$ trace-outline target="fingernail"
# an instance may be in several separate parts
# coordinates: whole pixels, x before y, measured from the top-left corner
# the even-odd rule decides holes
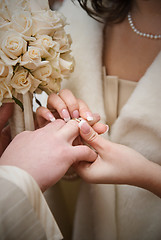
[[[45,115],[47,116],[47,120],[51,121],[52,122],[56,121],[55,120],[55,118],[52,114],[52,113],[49,112]]]
[[[73,114],[73,118],[79,118],[79,114],[78,110],[74,110],[72,116]]]
[[[106,125],[107,128],[105,132],[103,133],[107,133],[109,131],[109,127],[110,126]]]
[[[65,122],[68,122],[70,120],[70,116],[68,110],[67,109],[63,109],[62,111],[62,115]]]
[[[93,120],[93,116],[91,112],[86,112],[86,117],[88,121],[92,121]]]
[[[82,133],[87,134],[90,132],[90,127],[86,121],[85,120],[81,120],[81,121],[78,125],[79,127],[82,132]]]

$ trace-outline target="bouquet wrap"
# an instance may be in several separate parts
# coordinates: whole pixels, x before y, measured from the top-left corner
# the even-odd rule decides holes
[[[27,92],[26,94],[18,96],[18,100],[22,102],[24,107],[23,106],[24,110],[22,112],[22,110],[18,104],[14,103],[14,115],[11,117],[10,122],[11,135],[12,139],[18,134],[22,132],[23,131],[27,130],[32,131],[35,129],[34,124],[33,108],[32,103],[32,98],[33,96],[29,93]]]

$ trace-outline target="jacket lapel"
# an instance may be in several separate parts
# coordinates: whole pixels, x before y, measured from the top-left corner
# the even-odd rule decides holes
[[[120,114],[118,118],[115,122],[112,128],[111,135],[111,140],[128,145],[139,151],[145,155],[149,158],[151,158],[152,151],[156,153],[159,151],[160,143],[159,139],[161,139],[161,113],[160,115],[161,106],[161,52],[160,52],[139,82],[133,93],[126,104],[122,109]],[[149,148],[149,146],[154,146],[152,147]],[[139,140],[139,135],[141,140]],[[145,137],[145,141],[143,140]],[[156,141],[156,143],[153,142]]]

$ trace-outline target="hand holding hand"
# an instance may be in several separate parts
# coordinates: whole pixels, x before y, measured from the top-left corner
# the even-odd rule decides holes
[[[11,165],[16,166],[25,170],[31,175],[32,175],[39,185],[42,191],[46,190],[49,187],[56,183],[65,174],[68,169],[72,164],[82,160],[93,161],[96,159],[97,154],[87,146],[79,145],[81,146],[72,146],[73,141],[79,134],[79,129],[78,124],[75,120],[71,120],[67,123],[60,119],[48,124],[42,128],[32,132],[29,131],[23,132],[15,137],[3,154],[0,160],[0,165]]]
[[[97,134],[94,129],[90,127],[86,121],[82,121],[80,124],[80,134],[83,139],[91,146],[97,151],[98,155],[97,160],[91,163],[85,162],[80,162],[74,166],[78,174],[87,181],[93,183],[123,184],[138,185],[139,177],[142,176],[142,171],[145,165],[144,164],[148,162],[144,157],[135,151],[123,145],[113,143],[105,139]]]

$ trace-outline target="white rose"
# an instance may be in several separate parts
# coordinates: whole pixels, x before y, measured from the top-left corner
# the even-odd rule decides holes
[[[44,10],[49,10],[49,4],[48,0],[35,0],[37,1],[33,0],[30,0],[29,3],[29,7],[31,12],[39,11]]]
[[[14,13],[11,20],[12,22],[12,28],[18,32],[22,34],[27,36],[31,36],[32,24],[32,20],[31,13],[27,11],[19,10],[21,11],[18,11],[14,12]]]
[[[49,83],[48,81],[48,86],[50,90],[56,92],[56,93],[59,92],[61,85],[61,79],[53,79],[51,77]]]
[[[41,81],[37,79],[36,79],[30,72],[28,77],[31,81],[32,82],[30,90],[31,93],[35,92],[35,91],[38,87],[40,85]]]
[[[6,21],[0,14],[0,31],[7,31],[10,27],[11,26],[11,22]],[[0,33],[1,35],[2,33],[3,32]]]
[[[22,61],[33,61],[31,60],[41,61],[41,53],[39,48],[35,47],[31,47],[33,46],[29,47],[28,46],[28,50],[22,57]]]
[[[73,71],[74,67],[74,60],[72,56],[68,53],[64,54],[61,54],[57,53],[57,54],[54,58],[50,59],[48,59],[52,67],[52,72],[51,77],[54,78],[59,78],[68,77],[69,74]]]
[[[73,59],[67,60],[66,60],[62,58],[60,58],[59,61],[60,65],[61,73],[62,74],[67,77],[73,70],[74,68],[74,63]]]
[[[69,51],[71,47],[72,41],[70,34],[66,34],[65,30],[64,29],[60,29],[56,31],[53,37],[53,40],[57,40],[56,41],[59,45],[59,52],[62,53]]]
[[[6,98],[12,98],[12,95],[11,90],[12,90],[11,86],[6,86],[8,85],[4,82],[6,81],[0,81],[0,107],[2,105],[2,101]]]
[[[6,55],[1,49],[0,52],[0,57],[4,62],[6,65],[10,66],[14,66],[19,62],[21,61],[21,57],[20,57],[15,60],[13,60],[6,56]]]
[[[32,83],[30,78],[28,78],[29,73],[26,69],[22,68],[19,68],[11,80],[11,85],[15,90],[18,93],[24,94],[28,92],[30,90],[31,86]]]
[[[48,59],[52,67],[52,72],[51,77],[54,78],[61,78],[61,73],[59,60],[60,58],[60,53],[58,53],[52,58]]]
[[[46,64],[46,65],[37,69],[36,71],[32,72],[33,76],[38,79],[45,81],[47,80],[47,78],[51,76],[52,72],[52,68],[50,64]]]
[[[1,44],[1,48],[2,50],[8,58],[15,60],[18,59],[19,56],[25,52],[27,47],[27,43],[17,32],[13,31],[8,31],[3,37],[3,39]]]
[[[46,92],[48,94],[52,93],[53,92],[57,93],[58,92],[59,92],[61,85],[61,78],[56,79],[50,78],[48,78],[48,82],[47,82],[41,86],[40,84],[40,88]]]
[[[11,85],[15,90],[18,93],[24,94],[28,92],[29,90],[32,94],[33,93],[41,82],[37,79],[36,79],[25,69],[21,67],[19,67],[11,80]]]
[[[10,22],[10,16],[8,12],[7,5],[6,1],[5,0],[1,0],[0,3],[0,17],[1,17],[5,20],[9,20]]]
[[[41,52],[41,55],[43,58],[51,56],[50,55],[50,53],[48,52],[50,48],[54,48],[52,47],[56,46],[56,42],[53,41],[51,36],[45,35],[37,35],[36,40],[30,43],[31,46],[34,46],[39,48]]]
[[[1,82],[2,78],[4,78],[7,85],[8,83],[9,85],[12,75],[13,77],[13,67],[11,66],[5,65],[5,64],[1,59],[0,62],[0,80]]]
[[[65,20],[61,14],[55,11],[49,10],[47,11],[42,11],[33,13],[33,20],[32,35],[34,36],[38,34],[41,35],[48,35],[53,36],[53,35],[56,30],[57,29],[63,27],[65,24]]]
[[[30,46],[29,48],[28,46],[28,50],[22,57],[22,59],[20,65],[25,67],[26,68],[33,70],[34,70],[39,67],[42,66],[46,65],[49,62],[47,61],[41,61],[41,54],[40,49],[36,47]]]
[[[55,41],[56,45],[54,47],[49,49],[48,54],[49,52],[49,57],[46,58],[47,60],[52,59],[56,57],[57,57],[58,54],[60,54],[59,49],[59,44],[56,42]]]
[[[0,77],[6,77],[8,75],[9,71],[9,67],[6,65],[4,63],[1,59],[0,62]]]
[[[0,3],[0,16],[1,16],[5,19],[11,21],[12,16],[15,10],[15,8],[19,11],[27,9],[28,4],[28,0],[1,0]]]

